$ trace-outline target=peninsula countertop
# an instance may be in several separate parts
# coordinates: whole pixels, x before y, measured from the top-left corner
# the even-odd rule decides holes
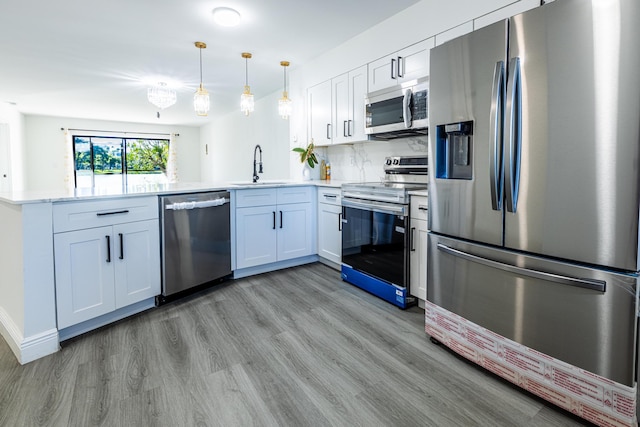
[[[193,182],[166,184],[153,184],[132,186],[120,188],[85,188],[69,190],[33,190],[6,192],[0,192],[0,202],[17,205],[31,203],[75,201],[110,198],[129,197],[168,194],[189,193],[225,190],[237,190],[253,188],[260,188],[294,186],[307,186],[330,187],[339,188],[345,181],[331,180],[311,180],[307,181],[295,180],[267,180],[254,183],[247,181],[213,182]]]

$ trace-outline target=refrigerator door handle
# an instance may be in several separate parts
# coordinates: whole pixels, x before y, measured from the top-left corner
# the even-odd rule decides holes
[[[509,70],[510,76],[507,87],[506,126],[507,141],[505,145],[506,185],[506,208],[508,212],[515,213],[517,208],[520,172],[520,157],[522,141],[521,128],[521,107],[522,103],[521,94],[521,81],[520,58],[516,57],[511,59],[509,66]]]
[[[492,209],[496,211],[502,210],[503,189],[502,166],[502,127],[501,118],[503,113],[504,91],[504,78],[505,74],[504,61],[498,61],[495,66],[492,89],[490,121],[490,141],[491,145],[490,166],[490,181]]]
[[[578,287],[593,290],[604,293],[606,289],[606,282],[599,280],[569,277],[541,271],[524,268],[474,255],[457,249],[452,248],[439,242],[437,245],[438,250],[463,259],[493,268],[516,274],[566,285]]]

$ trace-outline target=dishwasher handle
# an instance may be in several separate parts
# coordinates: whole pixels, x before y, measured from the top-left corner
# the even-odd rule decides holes
[[[177,202],[170,204],[165,207],[166,210],[190,210],[221,206],[230,202],[230,199],[222,197],[220,198],[202,201]]]

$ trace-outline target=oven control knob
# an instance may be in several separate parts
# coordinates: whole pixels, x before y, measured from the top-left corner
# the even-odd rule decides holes
[[[391,158],[387,158],[386,161],[386,165],[391,165],[392,163],[392,162]]]
[[[399,159],[397,159],[397,158],[393,160],[393,165],[399,165],[400,162]]]

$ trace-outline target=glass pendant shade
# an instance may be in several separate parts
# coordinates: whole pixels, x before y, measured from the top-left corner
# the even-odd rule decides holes
[[[284,119],[288,119],[291,114],[292,110],[292,103],[291,99],[288,98],[288,95],[286,91],[283,92],[283,97],[279,99],[278,103],[278,107],[279,115]]]
[[[254,99],[254,95],[250,93],[250,88],[247,84],[244,88],[244,92],[241,96],[240,105],[241,111],[247,116],[254,111],[255,103]]]
[[[203,86],[201,82],[200,86],[194,95],[194,107],[195,111],[198,116],[207,116],[210,108],[210,100],[208,92]]]
[[[147,93],[149,102],[151,103],[160,109],[164,109],[170,107],[176,103],[177,97],[175,90],[168,87],[166,83],[160,82],[154,86],[148,89]]]
[[[195,42],[195,46],[199,49],[200,53],[200,84],[197,90],[194,95],[194,107],[195,111],[198,116],[207,116],[210,108],[210,100],[208,91],[204,87],[202,81],[202,49],[206,48],[206,44],[203,42]]]
[[[253,94],[251,94],[250,87],[248,83],[248,59],[252,58],[252,53],[244,52],[240,55],[245,59],[245,83],[244,90],[241,96],[240,103],[240,107],[242,112],[247,116],[254,111],[255,103]]]
[[[278,107],[279,115],[284,119],[288,119],[291,114],[292,110],[292,102],[290,98],[288,98],[287,86],[286,75],[286,68],[291,64],[287,61],[281,61],[279,65],[283,66],[284,76],[284,84],[283,97],[279,99],[278,103]]]

